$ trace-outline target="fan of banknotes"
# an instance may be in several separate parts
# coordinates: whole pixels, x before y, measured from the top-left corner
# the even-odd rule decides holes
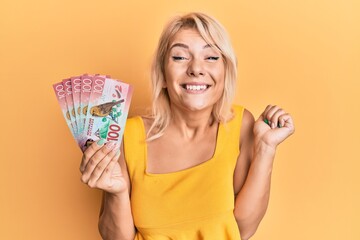
[[[72,134],[83,152],[91,143],[100,139],[107,141],[116,141],[120,143],[123,135],[132,95],[132,88],[129,84],[110,78],[110,76],[85,74],[69,78],[57,83],[53,84],[53,88],[67,124]]]

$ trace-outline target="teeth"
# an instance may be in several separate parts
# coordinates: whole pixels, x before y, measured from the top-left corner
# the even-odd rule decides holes
[[[189,90],[197,91],[204,90],[208,87],[205,85],[186,85],[186,89]]]

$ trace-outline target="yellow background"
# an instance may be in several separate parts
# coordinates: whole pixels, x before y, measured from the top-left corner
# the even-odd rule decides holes
[[[214,16],[226,27],[231,37],[239,62],[239,75],[236,102],[245,106],[257,117],[268,103],[279,104],[293,115],[296,125],[296,133],[279,147],[274,168],[271,198],[268,212],[253,239],[299,240],[306,239],[360,239],[360,173],[359,153],[360,143],[360,2],[356,0],[331,1],[327,0],[299,1],[292,0],[264,1],[155,0],[151,1],[91,0],[70,0],[56,1],[44,0],[26,1],[0,0],[0,100],[1,105],[0,224],[0,239],[76,239],[99,239],[97,221],[101,192],[88,188],[80,182],[79,166],[81,154],[66,125],[52,89],[52,84],[70,76],[85,73],[104,73],[133,84],[135,89],[131,111],[132,115],[144,112],[150,101],[149,80],[149,70],[152,56],[162,27],[171,16],[190,11],[202,11]]]

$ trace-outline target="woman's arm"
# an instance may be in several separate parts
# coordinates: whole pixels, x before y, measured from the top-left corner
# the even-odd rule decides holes
[[[102,209],[100,214],[99,223],[98,225],[100,234],[104,240],[133,240],[135,235],[135,230],[133,222],[130,204],[129,195],[127,192],[120,194],[116,194],[116,195],[104,192],[103,196],[102,205]]]
[[[235,201],[235,209],[234,213],[239,227],[242,239],[247,240],[254,234],[267,209],[269,199],[272,168],[276,150],[276,146],[279,144],[294,132],[294,127],[292,121],[291,116],[276,106],[268,106],[256,122],[250,112],[246,111],[244,113],[243,122],[241,132],[241,138],[240,155],[238,161],[238,165],[235,171],[234,181],[239,180],[235,185],[235,192],[237,193]],[[270,125],[265,123],[264,119],[270,120]],[[276,127],[279,121],[282,126],[280,128]]]
[[[103,190],[103,196],[99,220],[99,230],[103,239],[108,240],[121,240],[134,239],[135,233],[135,229],[132,216],[129,196],[130,194],[130,182],[123,154],[119,157],[120,150],[118,146],[114,146],[113,143],[107,143],[104,147],[102,144],[94,143],[85,151],[80,168],[82,175],[82,181],[90,187]]]

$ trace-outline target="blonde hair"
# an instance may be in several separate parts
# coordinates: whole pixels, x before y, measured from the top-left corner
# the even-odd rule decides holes
[[[237,73],[237,60],[227,33],[222,25],[215,19],[205,14],[193,12],[182,16],[178,16],[172,19],[165,27],[161,35],[153,62],[151,74],[152,86],[152,95],[153,99],[152,106],[152,116],[154,120],[147,134],[147,140],[151,141],[161,136],[170,122],[171,116],[170,101],[167,89],[162,87],[165,85],[165,61],[170,45],[171,40],[179,30],[186,28],[194,29],[198,31],[202,38],[208,43],[216,46],[222,55],[225,66],[225,76],[224,91],[219,101],[214,106],[212,113],[214,120],[218,122],[226,122],[232,118],[231,104],[233,100],[235,93]]]

